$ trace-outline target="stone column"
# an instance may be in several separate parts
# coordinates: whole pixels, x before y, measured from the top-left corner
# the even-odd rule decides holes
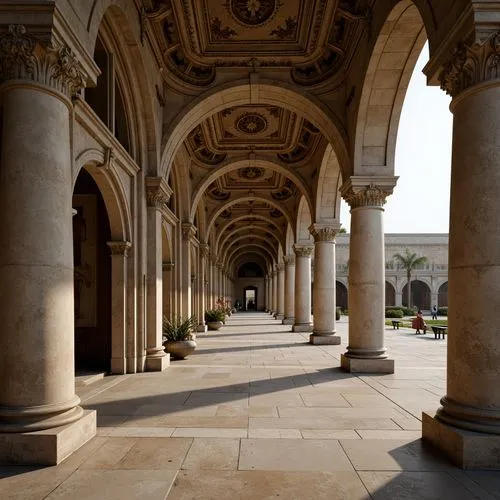
[[[284,312],[285,290],[285,278],[284,263],[280,262],[277,267],[278,270],[277,275],[277,309],[275,317],[277,320],[282,321],[284,318]]]
[[[196,229],[192,223],[188,222],[183,222],[181,226],[182,236],[182,256],[181,254],[182,262],[182,314],[184,317],[193,315],[192,301],[191,279],[191,241],[196,233]]]
[[[278,273],[277,266],[273,268],[272,281],[272,310],[273,316],[276,316],[278,309]]]
[[[268,312],[269,310],[268,297],[268,292],[269,280],[268,275],[265,275],[264,280],[264,288],[265,298],[264,302],[265,306],[265,312]]]
[[[173,278],[173,274],[172,272],[176,265],[172,262],[162,262],[163,278],[162,280],[163,284],[163,315],[172,320],[174,315],[173,300],[173,294],[175,293],[172,284]]]
[[[217,269],[215,257],[212,257],[211,264],[211,304],[210,308],[214,310],[216,305],[217,287]]]
[[[435,415],[423,414],[423,438],[430,441],[449,455],[452,460],[462,468],[500,469],[500,336],[498,330],[500,319],[500,236],[498,219],[500,212],[500,138],[498,131],[500,124],[500,31],[483,42],[459,48],[440,76],[442,86],[453,97],[451,109],[454,116],[451,181],[449,252],[449,292],[447,385],[446,394],[441,400],[442,406]]]
[[[14,25],[0,39],[0,99],[3,105],[3,133],[1,142],[0,223],[0,306],[2,321],[0,342],[0,463],[56,465],[96,434],[95,411],[83,411],[75,394],[74,361],[74,300],[73,279],[71,126],[72,97],[84,84],[85,78],[76,58],[65,45],[46,45],[28,33],[23,26]]]
[[[268,311],[271,316],[273,313],[273,279],[272,268],[268,276],[268,295],[269,309]]]
[[[313,313],[313,333],[310,337],[310,344],[327,344],[336,345],[340,344],[341,340],[340,336],[336,335],[336,278],[335,267],[336,263],[335,254],[335,237],[341,225],[338,223],[334,225],[328,225],[314,224],[310,227],[310,231],[314,238],[315,242],[315,247],[313,295],[314,300]]]
[[[351,372],[361,372],[394,373],[394,360],[388,358],[384,343],[385,321],[385,263],[383,217],[383,206],[386,196],[391,193],[396,182],[395,178],[352,177],[342,188],[342,195],[351,208],[351,227],[349,265],[349,344],[346,353],[341,356],[341,365],[344,370]]]
[[[129,250],[131,246],[130,242],[122,241],[116,242],[108,242],[111,254],[111,299],[112,320],[111,323],[112,340],[111,353],[111,374],[127,374],[126,332],[127,320],[126,322],[127,302],[127,259]]]
[[[209,246],[206,244],[200,244],[200,261],[199,272],[200,276],[198,281],[199,285],[198,294],[199,292],[199,300],[197,318],[198,316],[198,325],[197,332],[206,332],[207,328],[204,317],[205,312],[206,308],[206,296],[205,292],[206,288],[206,264],[208,260],[209,256]]]
[[[288,255],[284,257],[285,267],[285,308],[283,324],[292,325],[295,323],[295,255]]]
[[[295,275],[295,322],[292,328],[292,332],[312,332],[313,328],[311,314],[311,256],[314,249],[312,246],[294,245],[294,250],[296,258]]]
[[[147,177],[145,181],[147,208],[147,251],[146,282],[146,359],[145,368],[149,371],[162,371],[169,365],[170,355],[164,351],[162,343],[163,297],[163,287],[162,280],[163,276],[162,261],[162,209],[168,202],[172,192],[166,181],[159,177]]]

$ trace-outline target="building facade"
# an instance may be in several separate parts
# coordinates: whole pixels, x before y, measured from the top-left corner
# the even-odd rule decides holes
[[[384,202],[398,186],[393,163],[399,118],[408,82],[425,40],[429,40],[431,58],[425,69],[430,85],[439,85],[453,97],[454,123],[450,213],[448,386],[437,413],[423,416],[423,436],[464,466],[498,467],[500,423],[500,338],[496,333],[500,260],[497,226],[499,139],[495,133],[499,107],[500,1],[463,0],[260,1],[212,0],[1,0],[0,5],[0,304],[2,315],[0,349],[0,459],[20,463],[57,463],[95,434],[95,412],[82,410],[74,386],[74,368],[104,368],[117,375],[168,369],[169,359],[162,347],[162,316],[196,315],[200,332],[205,331],[204,312],[220,300],[235,302],[235,288],[272,312],[295,331],[311,332],[311,344],[335,344],[335,247],[341,197],[351,206],[349,257],[349,343],[340,363],[345,371],[391,373],[396,367],[383,343],[386,278],[383,225]],[[250,278],[259,278],[261,291],[251,288]],[[311,316],[311,282],[314,296],[314,323]]]

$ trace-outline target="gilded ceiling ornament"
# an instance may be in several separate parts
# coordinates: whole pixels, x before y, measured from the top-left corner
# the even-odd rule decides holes
[[[85,85],[85,76],[83,70],[71,49],[64,45],[46,44],[27,32],[26,26],[21,25],[9,25],[8,32],[0,37],[0,81],[5,81],[11,79],[23,79],[32,80],[44,85],[50,86],[70,97],[80,91]]]
[[[500,31],[497,31],[486,40],[482,42],[475,43],[469,47],[463,44],[458,47],[453,54],[451,59],[445,66],[439,77],[441,88],[454,98],[463,91],[472,86],[486,81],[500,78]]]
[[[229,26],[222,27],[222,22],[218,17],[211,19],[210,26],[210,30],[215,40],[228,40],[232,38],[237,35],[237,32]]]
[[[275,29],[270,32],[270,36],[274,36],[281,40],[292,39],[296,36],[297,26],[298,25],[297,20],[291,17],[287,17],[284,22]]]
[[[235,128],[241,132],[247,134],[257,134],[262,132],[266,130],[268,126],[267,121],[262,114],[248,112],[250,113],[245,113],[238,118],[235,123]]]
[[[227,0],[225,4],[231,14],[237,22],[247,27],[257,27],[264,24],[274,17],[278,9],[282,4],[275,0]]]
[[[249,180],[253,180],[261,178],[264,174],[265,172],[263,168],[255,167],[245,167],[247,168],[242,168],[238,170],[238,174],[240,178],[243,178]]]
[[[214,166],[219,164],[225,160],[227,156],[227,154],[211,150],[208,146],[203,129],[199,124],[188,136],[188,144],[195,157],[201,162],[209,166]]]

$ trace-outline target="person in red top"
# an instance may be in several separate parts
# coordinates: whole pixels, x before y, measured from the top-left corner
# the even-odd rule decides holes
[[[420,330],[422,330],[422,333],[425,334],[427,329],[427,326],[423,318],[423,315],[421,310],[419,309],[417,313],[417,317],[412,320],[412,328],[415,328],[416,330],[415,334],[417,335],[421,333]]]

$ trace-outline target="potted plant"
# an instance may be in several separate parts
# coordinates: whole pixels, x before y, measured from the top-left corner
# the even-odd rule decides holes
[[[175,318],[172,321],[165,317],[164,316],[162,329],[163,337],[163,344],[165,351],[171,354],[174,358],[183,359],[193,352],[196,347],[196,343],[193,338],[193,331],[197,324],[197,319],[194,317],[183,318],[179,316]]]
[[[209,330],[219,330],[223,325],[225,317],[225,311],[221,309],[213,309],[205,311],[205,320],[207,324]]]

